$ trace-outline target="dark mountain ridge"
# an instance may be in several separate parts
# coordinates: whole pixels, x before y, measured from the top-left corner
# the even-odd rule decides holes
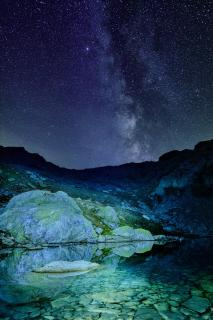
[[[111,166],[80,170],[73,170],[59,167],[47,161],[38,154],[31,154],[23,148],[11,147],[0,147],[1,182],[2,180],[1,196],[4,201],[21,192],[36,189],[46,189],[51,191],[62,190],[73,196],[113,205],[120,206],[121,210],[127,209],[153,223],[158,224],[167,232],[208,236],[213,235],[213,140],[199,142],[193,150],[171,151],[161,156],[157,162],[128,163],[118,166]],[[14,170],[14,175],[9,179],[3,174],[8,170]],[[42,179],[49,179],[47,183],[42,184]],[[34,173],[38,173],[38,178],[34,177]],[[21,181],[25,175],[24,182]],[[29,169],[32,173],[28,174]]]
[[[138,163],[127,163],[116,166],[108,166],[86,169],[80,169],[82,170],[64,168],[47,161],[44,157],[36,153],[30,153],[23,147],[6,147],[0,146],[0,163],[4,163],[24,166],[39,170],[45,171],[54,174],[72,178],[87,179],[112,178],[134,178],[132,179],[144,178],[152,173],[157,177],[159,172],[169,163],[173,168],[179,163],[188,159],[194,159],[198,157],[204,157],[209,154],[213,154],[213,140],[209,140],[207,141],[199,142],[194,148],[193,150],[185,149],[181,151],[175,150],[166,153],[159,157],[159,161],[149,161]]]

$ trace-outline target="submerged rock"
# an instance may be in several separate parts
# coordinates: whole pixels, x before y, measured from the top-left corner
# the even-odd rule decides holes
[[[147,320],[151,320],[149,319],[156,320],[161,320],[162,318],[158,312],[154,309],[151,307],[145,307],[144,305],[140,305],[137,309],[137,311],[134,318],[136,320],[142,320],[140,319]]]
[[[85,271],[95,269],[99,267],[99,264],[90,262],[89,261],[79,260],[77,261],[71,261],[73,262],[67,261],[54,261],[40,268],[33,270],[33,272],[40,273],[64,273],[68,272]]]
[[[210,277],[204,277],[200,282],[200,286],[201,284],[202,289],[210,293],[213,293],[213,276],[208,276]]]
[[[192,298],[191,298],[184,303],[184,306],[191,310],[192,310],[199,313],[203,313],[210,307],[210,303],[208,299],[196,296],[192,296]]]
[[[11,199],[6,207],[4,212],[1,216],[0,229],[5,229],[14,237],[16,241],[22,244],[30,243],[39,244],[74,242],[89,241],[94,240],[96,236],[94,229],[90,221],[84,217],[81,210],[73,199],[64,192],[60,191],[53,193],[46,191],[36,190],[23,193]]]

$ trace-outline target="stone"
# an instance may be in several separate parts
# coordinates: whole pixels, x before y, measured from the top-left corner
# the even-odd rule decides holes
[[[96,263],[94,263],[87,261],[81,260],[77,260],[79,261],[71,261],[73,262],[67,261],[55,261],[51,262],[44,266],[40,268],[33,270],[34,272],[39,273],[63,273],[81,271],[85,271],[95,269],[99,267],[100,265]]]
[[[98,235],[102,233],[103,231],[104,230],[100,227],[96,227],[96,229],[95,230]]]
[[[87,306],[91,303],[92,299],[90,295],[81,295],[79,302],[79,304],[81,304],[85,306]]]
[[[189,299],[183,303],[184,307],[185,307],[191,310],[199,313],[203,313],[210,307],[210,303],[208,299],[197,296],[191,296],[193,297]]]
[[[162,302],[154,304],[155,308],[159,311],[167,311],[169,307],[168,305],[169,304],[165,302]]]
[[[71,301],[71,297],[69,296],[64,296],[66,297],[62,297],[52,301],[51,303],[52,307],[58,309],[56,308],[61,308],[70,303]]]
[[[202,289],[210,293],[213,293],[213,277],[205,277],[207,278],[203,278],[200,282],[200,286],[201,284]]]
[[[31,318],[35,318],[39,316],[40,316],[41,312],[40,314],[40,310],[36,310],[38,311],[35,311],[31,313],[30,313],[29,317]]]
[[[13,315],[13,316],[15,320],[28,319],[28,317],[29,319],[28,314],[21,313],[17,313]]]
[[[118,227],[119,223],[119,219],[117,213],[113,207],[109,206],[106,206],[101,208],[96,212],[97,216],[101,217],[104,224],[111,228],[115,228]]]
[[[27,243],[42,244],[90,241],[96,239],[96,234],[92,225],[91,222],[84,217],[81,210],[76,203],[75,200],[68,196],[65,192],[59,191],[55,193],[52,193],[48,191],[36,190],[22,193],[12,198],[9,202],[1,216],[0,229],[4,229],[9,232],[14,237],[16,241],[23,244]]]
[[[129,298],[128,294],[129,293],[125,294],[125,291],[111,292],[107,292],[103,291],[105,292],[98,292],[91,295],[92,298],[96,301],[103,303],[119,303],[124,301],[128,301],[130,300],[130,296]]]
[[[117,239],[117,240],[124,241],[141,241],[146,240],[153,241],[154,239],[150,231],[146,230],[141,228],[135,229],[129,226],[123,226],[118,228],[117,228],[112,231],[112,235],[118,238]]]
[[[88,309],[89,312],[101,313],[105,313],[110,315],[113,314],[111,315],[115,315],[119,314],[119,310],[106,308],[101,307],[97,308],[97,307],[91,305]]]
[[[197,317],[198,315],[198,313],[187,308],[182,307],[181,306],[180,311],[183,315],[193,317]]]
[[[151,307],[147,307],[147,306],[140,305],[135,315],[134,320],[161,320],[162,318],[156,310]]]
[[[179,312],[174,312],[166,311],[162,311],[164,312],[160,312],[160,314],[162,317],[162,319],[167,320],[184,320],[185,318],[185,316]]]
[[[16,311],[23,313],[33,313],[41,310],[39,308],[27,305],[22,305],[24,306],[18,306],[16,307]]]
[[[193,288],[191,291],[191,295],[194,296],[203,296],[203,291],[200,290],[196,288]]]
[[[171,306],[176,307],[180,306],[179,305],[179,303],[177,301],[173,300],[169,300],[168,302]]]

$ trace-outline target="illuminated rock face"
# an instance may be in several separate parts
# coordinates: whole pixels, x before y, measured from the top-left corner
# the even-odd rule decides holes
[[[118,228],[119,219],[114,209],[109,206],[103,207],[98,210],[94,214],[96,218],[95,222],[107,226],[107,234],[98,236],[91,221],[95,218],[90,215],[85,218],[83,209],[81,209],[73,198],[61,191],[54,193],[47,191],[36,190],[23,193],[12,198],[6,207],[4,212],[1,217],[0,228],[6,231],[15,242],[14,246],[20,244],[26,244],[41,245],[58,243],[57,244],[73,242],[110,242],[154,240],[152,234],[147,230],[141,228],[135,229],[127,225]],[[111,220],[111,228],[108,226]]]
[[[140,228],[135,229],[129,226],[121,226],[123,227],[119,227],[113,230],[112,231],[109,235],[104,235],[106,236],[101,235],[98,237],[98,241],[101,242],[119,242],[117,243],[124,242],[143,241],[154,241],[154,237],[152,235],[150,231]]]
[[[23,244],[27,243],[42,244],[59,243],[72,242],[91,241],[96,238],[96,234],[92,225],[91,222],[84,217],[81,210],[73,199],[65,193],[60,191],[55,193],[44,191],[36,190],[23,193],[11,199],[6,207],[4,212],[1,217],[0,225],[0,229],[5,229],[10,232],[17,242]]]

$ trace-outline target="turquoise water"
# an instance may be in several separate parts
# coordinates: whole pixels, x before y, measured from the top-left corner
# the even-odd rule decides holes
[[[186,241],[180,244],[172,244],[163,247],[149,242],[113,245],[76,245],[29,251],[18,249],[11,251],[2,251],[0,265],[0,301],[1,319],[45,319],[49,320],[60,319],[74,320],[93,319],[126,319],[130,320],[175,319],[213,319],[211,312],[211,307],[213,295],[213,276],[212,247],[213,241],[206,239],[200,240]],[[94,261],[100,263],[100,268],[87,273],[62,275],[48,275],[32,273],[32,270],[54,260],[65,260],[69,261],[80,260]]]

